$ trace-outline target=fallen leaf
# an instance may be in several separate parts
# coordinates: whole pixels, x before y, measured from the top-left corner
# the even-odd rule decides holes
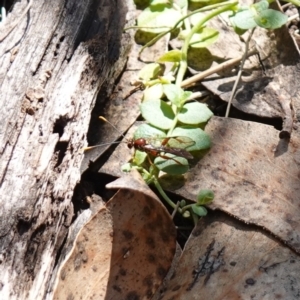
[[[219,212],[220,213],[211,213],[209,218],[202,219],[195,228],[186,244],[180,259],[172,277],[166,284],[164,295],[160,298],[161,300],[178,299],[190,300],[195,299],[225,300],[242,299],[251,299],[255,300],[266,299],[298,299],[300,287],[298,277],[300,269],[300,258],[292,251],[273,238],[268,234],[262,233],[260,229],[243,224]]]
[[[284,117],[284,115],[280,101],[272,87],[272,83],[278,85],[280,89],[284,89],[293,103],[297,115],[299,114],[300,106],[300,95],[298,85],[300,79],[299,74],[299,52],[285,25],[280,28],[271,32],[261,28],[256,28],[250,43],[250,49],[256,48],[259,54],[259,60],[256,55],[248,58],[243,69],[243,74],[238,86],[233,100],[232,105],[239,110],[249,114],[262,117],[275,118]],[[236,74],[216,76],[216,74],[201,82],[204,86],[214,94],[219,96],[224,101],[228,102],[236,79]],[[224,33],[224,23],[219,19],[215,19],[214,26],[221,32],[219,42],[213,45],[214,47],[218,46],[232,58],[232,45],[239,44],[240,52],[235,57],[243,55],[245,46],[241,40],[231,43],[227,40],[234,34],[233,29],[226,28]],[[273,2],[273,8],[278,9],[278,5]]]
[[[120,143],[116,148],[112,154],[106,161],[99,171],[101,173],[106,174],[117,177],[121,177],[125,174],[122,171],[122,166],[133,158],[134,154],[134,149],[129,149],[126,142],[131,139],[133,138],[135,130],[136,130],[139,124],[141,124],[140,122],[136,122],[129,130],[125,136],[126,137],[122,140],[125,142]]]
[[[215,198],[210,207],[214,209],[220,209],[247,223],[252,223],[267,229],[298,252],[300,252],[300,179],[300,140],[297,134],[292,134],[291,141],[279,139],[279,132],[270,126],[253,122],[248,122],[235,119],[229,119],[213,117],[205,128],[212,140],[212,146],[210,151],[186,176],[185,185],[174,192],[182,197],[195,201],[198,193],[201,189],[210,189],[215,193]]]
[[[106,208],[102,208],[82,229],[77,236],[74,246],[65,262],[60,268],[54,293],[54,299],[85,299],[89,298],[100,299],[143,299],[151,297],[160,286],[171,265],[176,246],[176,230],[169,213],[154,194],[143,184],[142,180],[136,177],[128,176],[121,180],[125,187],[130,184],[128,188],[121,189],[107,204]]]

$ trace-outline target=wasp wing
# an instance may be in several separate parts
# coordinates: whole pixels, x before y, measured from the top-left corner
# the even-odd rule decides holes
[[[178,136],[174,137],[166,137],[167,141],[165,145],[168,147],[175,148],[185,149],[189,147],[194,145],[195,143],[192,139],[186,136]]]

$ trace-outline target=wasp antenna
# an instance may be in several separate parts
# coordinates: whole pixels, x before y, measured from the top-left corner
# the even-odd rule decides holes
[[[110,123],[108,121],[105,117],[101,116],[99,116],[99,120],[100,119],[104,121]]]
[[[99,119],[105,122],[106,122],[112,126],[121,136],[125,137],[123,133],[119,130],[109,121],[104,117],[103,116],[99,116]]]
[[[110,145],[114,144],[118,144],[123,143],[123,142],[124,141],[116,141],[114,142],[105,143],[101,144],[92,146],[88,146],[81,149],[83,152],[86,151],[99,147]],[[126,142],[124,142],[124,143],[128,143]]]

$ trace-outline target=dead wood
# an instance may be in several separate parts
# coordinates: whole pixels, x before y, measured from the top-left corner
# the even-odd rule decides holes
[[[1,29],[1,33],[4,37],[0,45],[1,126],[0,131],[0,174],[1,178],[0,195],[1,202],[0,209],[0,299],[44,299],[47,293],[51,294],[50,282],[56,262],[59,258],[60,250],[74,216],[72,198],[75,186],[80,180],[80,168],[83,157],[82,147],[86,146],[86,138],[91,113],[102,85],[110,87],[123,68],[129,47],[127,36],[122,32],[126,19],[126,2],[121,0],[46,1],[33,1],[27,13],[5,37],[5,30],[21,16],[29,2],[23,0],[16,4]]]

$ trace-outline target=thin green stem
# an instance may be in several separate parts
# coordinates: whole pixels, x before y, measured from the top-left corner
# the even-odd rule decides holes
[[[173,120],[172,126],[171,127],[168,131],[167,136],[171,136],[173,131],[177,124],[178,120],[178,110],[175,114],[175,116]]]
[[[160,194],[169,205],[174,209],[176,209],[176,205],[167,195],[162,188],[160,184],[157,179],[157,177],[153,182],[155,186]],[[178,207],[177,209],[179,213],[183,213],[182,212],[181,208]]]
[[[182,206],[182,212],[183,212],[193,207],[191,206],[195,204],[188,204],[187,206],[186,204],[183,208]]]
[[[208,11],[219,7],[222,6],[222,7],[233,6],[237,4],[238,2],[234,1],[236,2],[233,2],[219,3],[207,6],[196,10],[186,15],[179,19],[173,27],[166,31],[159,34],[154,38],[143,46],[139,52],[139,54],[141,54],[145,48],[149,47],[156,43],[160,38],[176,29],[185,19],[197,13],[202,12]],[[128,29],[130,29],[129,26]],[[128,28],[124,29],[127,30],[127,29]]]
[[[199,218],[196,214],[191,211],[191,215],[193,220],[194,226],[196,226],[198,222]]]
[[[187,68],[187,55],[190,42],[193,35],[198,32],[203,25],[208,21],[214,17],[228,10],[232,10],[234,6],[235,6],[239,3],[237,2],[231,2],[231,3],[217,9],[211,12],[207,15],[205,16],[194,26],[185,39],[184,44],[182,48],[182,54],[179,71],[178,72],[176,81],[176,85],[180,86],[186,72]]]

